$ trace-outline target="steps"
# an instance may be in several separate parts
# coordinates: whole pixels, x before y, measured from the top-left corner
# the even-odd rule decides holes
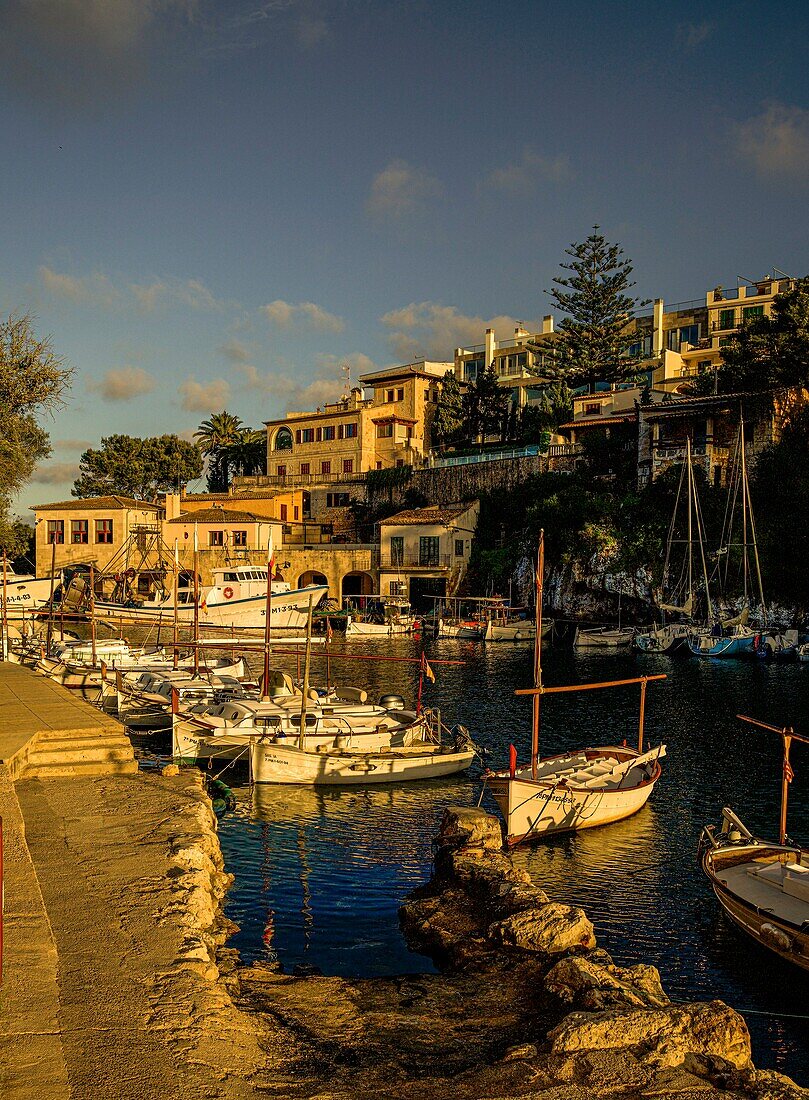
[[[131,744],[119,723],[108,721],[99,726],[70,729],[55,729],[41,730],[29,746],[25,765],[22,774],[22,778],[50,778],[76,776],[91,776],[135,773],[139,769]]]

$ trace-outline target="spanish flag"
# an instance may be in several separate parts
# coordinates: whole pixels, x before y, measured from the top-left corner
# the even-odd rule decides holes
[[[426,658],[426,654],[422,652],[421,662],[422,672],[430,682],[435,683],[435,675]]]

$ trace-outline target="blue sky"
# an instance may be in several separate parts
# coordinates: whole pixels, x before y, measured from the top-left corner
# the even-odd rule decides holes
[[[80,451],[108,434],[190,433],[208,413],[226,407],[254,426],[291,408],[314,407],[342,392],[341,363],[358,372],[421,354],[448,359],[458,343],[479,342],[488,322],[505,336],[515,318],[530,323],[550,310],[546,292],[568,245],[596,223],[632,257],[640,296],[680,301],[777,267],[796,276],[807,272],[809,145],[808,7],[792,1],[734,5],[422,0],[8,0],[0,6],[0,168],[4,217],[0,221],[0,309],[31,311],[76,372],[69,403],[49,425],[55,452],[20,496],[20,506],[69,495]]]

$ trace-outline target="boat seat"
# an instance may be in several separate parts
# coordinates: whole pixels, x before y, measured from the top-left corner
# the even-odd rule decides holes
[[[809,868],[796,864],[788,864],[785,869],[783,888],[785,893],[799,900],[809,902]]]
[[[753,865],[747,868],[747,874],[758,879],[779,887],[783,885],[785,867],[779,860],[762,865]]]

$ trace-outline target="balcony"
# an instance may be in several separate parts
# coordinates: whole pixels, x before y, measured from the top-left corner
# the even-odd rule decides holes
[[[363,482],[367,479],[367,472],[356,472],[348,473],[334,472],[332,473],[310,473],[306,474],[290,473],[282,476],[274,475],[257,475],[249,477],[237,477],[233,479],[233,488],[239,490],[269,488],[287,489],[305,486],[314,486],[330,484],[341,484]]]
[[[453,561],[463,563],[464,557],[453,558],[452,554],[442,553],[423,556],[417,553],[391,554],[389,550],[379,554],[379,566],[383,569],[405,569],[410,570],[419,569],[442,570],[451,568]]]

